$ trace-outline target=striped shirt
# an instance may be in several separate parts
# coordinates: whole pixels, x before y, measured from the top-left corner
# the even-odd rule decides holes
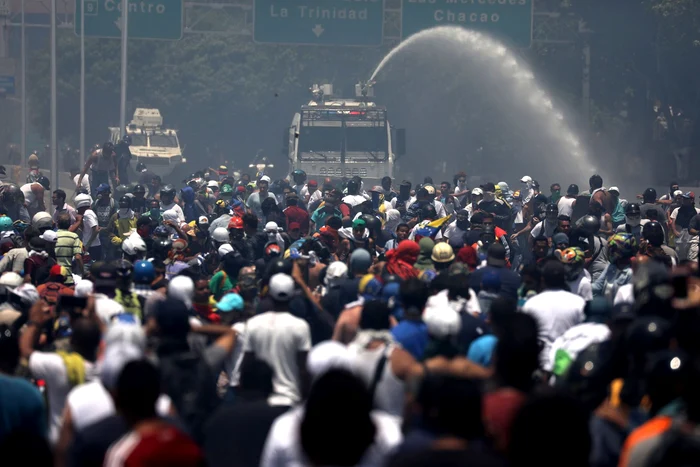
[[[57,262],[60,266],[66,267],[71,274],[68,275],[65,283],[69,285],[73,284],[72,273],[72,263],[75,257],[82,254],[82,244],[77,234],[66,230],[57,230],[57,238],[55,246],[55,254]]]

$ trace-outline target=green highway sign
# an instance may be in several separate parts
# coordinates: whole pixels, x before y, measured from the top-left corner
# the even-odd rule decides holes
[[[129,0],[128,21],[128,38],[141,39],[178,40],[183,36],[183,0]],[[85,17],[85,37],[121,38],[121,0],[80,0],[76,0],[75,29],[76,35],[80,36],[81,26],[81,3],[84,1]]]
[[[533,21],[533,0],[402,0],[402,38],[404,39],[422,30],[438,26],[453,25],[481,31],[497,36],[516,46],[526,48],[530,46],[532,41]]]
[[[273,43],[319,45],[370,46],[382,45],[384,0],[255,0],[254,15],[254,41],[260,43]]]

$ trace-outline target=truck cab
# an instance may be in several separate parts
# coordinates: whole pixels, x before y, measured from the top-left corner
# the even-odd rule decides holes
[[[133,139],[130,148],[132,156],[131,164],[134,169],[137,163],[143,162],[149,170],[158,175],[163,176],[169,175],[177,166],[185,162],[176,130],[163,127],[163,119],[158,109],[136,108],[132,121],[127,125],[126,132]],[[110,127],[111,140],[115,145],[121,138],[119,128]]]
[[[397,158],[405,153],[405,132],[401,130],[392,130],[385,107],[379,106],[373,101],[373,90],[370,83],[361,83],[356,86],[356,99],[346,99],[333,96],[332,85],[315,85],[310,89],[314,98],[295,114],[290,127],[284,136],[284,146],[290,162],[290,172],[299,169],[305,171],[309,179],[339,178],[359,176],[366,180],[365,186],[376,184],[385,176],[394,177],[394,165]]]

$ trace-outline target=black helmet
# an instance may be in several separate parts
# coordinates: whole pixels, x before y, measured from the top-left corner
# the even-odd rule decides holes
[[[615,344],[609,340],[592,344],[580,352],[575,359],[567,368],[553,368],[558,375],[556,386],[574,396],[589,409],[593,410],[600,405],[607,396],[609,383],[613,378],[615,370]]]
[[[632,355],[640,356],[668,349],[672,340],[673,334],[671,324],[665,319],[655,316],[643,316],[636,319],[627,329],[625,342],[626,342],[628,352]]]
[[[437,216],[436,210],[433,204],[427,204],[421,208],[420,215],[421,219],[435,219]]]
[[[102,147],[103,154],[110,152],[114,152],[114,145],[113,143],[108,141],[109,142],[105,142]]]
[[[128,135],[124,135],[123,139],[122,137],[122,142],[126,144],[126,145],[130,145],[132,144],[132,140],[131,136],[127,134]]]
[[[592,215],[585,215],[581,220],[581,226],[584,231],[589,235],[595,235],[599,231],[601,226],[600,219]]]
[[[639,204],[635,203],[630,203],[632,204],[628,204],[625,208],[625,215],[628,216],[641,216],[641,212]]]
[[[23,195],[20,189],[17,185],[13,184],[10,184],[2,186],[2,201],[9,204],[18,203],[23,203]]]
[[[142,162],[138,162],[135,169],[138,172],[140,172],[146,169],[146,165]]]
[[[50,190],[50,183],[49,179],[45,176],[41,175],[38,179],[37,182],[43,186],[45,190]]]
[[[545,210],[546,215],[553,214],[557,215],[558,213],[558,209],[557,205],[553,203],[549,203],[546,207],[546,212]]]
[[[298,177],[303,177],[301,178],[306,179],[307,175],[305,171],[299,169],[292,171],[292,176],[295,180]]]
[[[133,266],[131,262],[125,259],[123,259],[116,262],[116,267],[117,275],[122,278],[129,278],[133,270]]]
[[[133,189],[132,191],[134,194],[141,193],[146,193],[145,187],[144,186],[140,184],[136,184]]]
[[[364,214],[360,217],[365,221],[366,227],[370,232],[370,234],[378,234],[381,230],[381,222],[376,216],[369,214]]]
[[[347,182],[347,188],[348,194],[353,194],[358,192],[360,186],[358,182],[356,180],[352,179]]]
[[[568,187],[567,192],[567,194],[570,195],[578,195],[579,193],[579,189],[578,185],[574,184],[572,184]]]
[[[642,228],[641,236],[650,243],[653,247],[659,247],[663,244],[665,237],[665,233],[662,226],[659,222],[654,221],[650,221],[645,224]]]
[[[172,241],[166,238],[162,238],[154,241],[153,246],[153,251],[155,256],[164,259],[172,247]]]
[[[131,198],[128,196],[124,195],[119,198],[119,207],[122,208],[130,208],[131,206]]]
[[[173,197],[176,195],[176,191],[174,187],[170,184],[168,184],[163,187],[160,191],[161,198],[163,196],[168,196]]]
[[[643,195],[643,199],[645,202],[650,201],[655,201],[657,197],[657,193],[655,189],[653,188],[648,188],[644,191]]]

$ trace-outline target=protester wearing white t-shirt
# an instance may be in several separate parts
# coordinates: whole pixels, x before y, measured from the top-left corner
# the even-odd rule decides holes
[[[294,405],[302,400],[302,389],[306,375],[306,356],[311,346],[310,328],[307,322],[290,314],[288,306],[295,293],[295,281],[287,274],[278,273],[272,276],[269,283],[269,295],[272,299],[276,310],[262,313],[248,320],[246,330],[246,339],[244,347],[245,359],[256,358],[266,362],[273,369],[273,392],[268,399],[269,404],[275,406]]]
[[[39,301],[32,308],[29,313],[29,319],[20,340],[20,349],[22,357],[27,359],[29,370],[35,379],[45,381],[49,408],[49,440],[54,445],[58,440],[64,407],[69,392],[75,386],[95,379],[96,369],[94,364],[101,339],[101,333],[99,323],[92,319],[79,320],[72,325],[72,333],[71,342],[72,352],[66,353],[34,351],[34,347],[38,341],[41,331],[50,318],[47,302]],[[72,370],[69,376],[68,365]]]
[[[524,305],[522,311],[534,317],[538,321],[539,339],[543,344],[543,348],[540,354],[543,366],[548,363],[551,347],[554,341],[572,327],[584,322],[584,314],[585,300],[576,294],[566,291],[566,271],[564,265],[559,262],[551,261],[544,266],[542,274],[545,286],[545,290],[529,299]]]
[[[98,220],[96,214],[91,208],[92,201],[89,195],[83,194],[78,194],[75,199],[76,210],[82,217],[82,242],[84,247],[88,252],[92,260],[101,260],[102,254],[102,249],[99,234]]]

